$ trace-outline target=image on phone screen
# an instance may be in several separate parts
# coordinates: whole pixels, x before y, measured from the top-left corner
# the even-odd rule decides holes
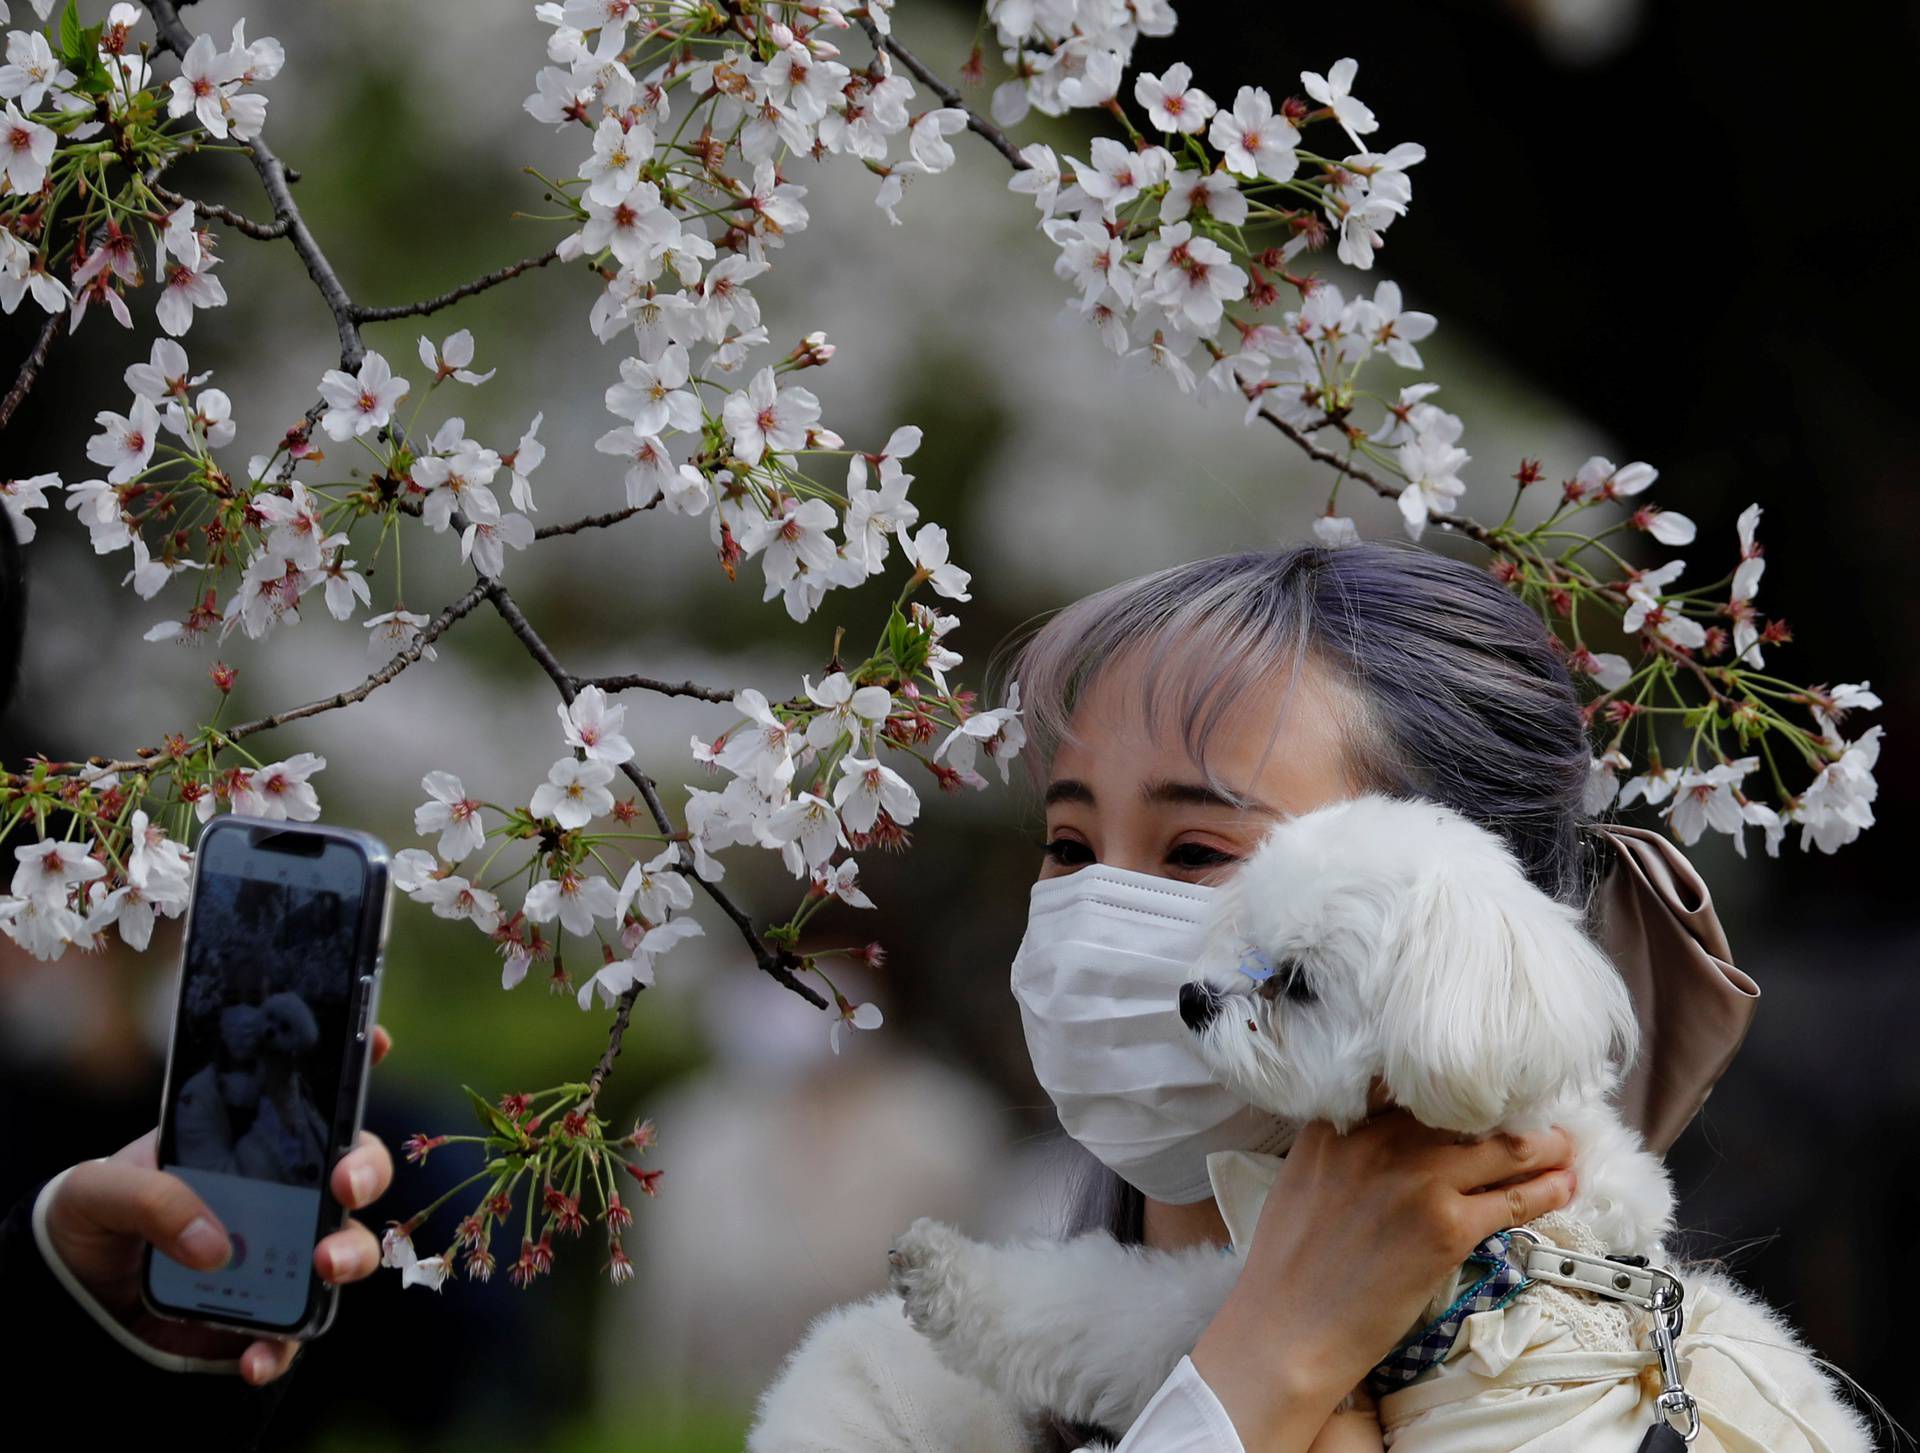
[[[366,880],[365,857],[348,843],[308,838],[305,854],[255,849],[248,831],[224,831],[204,837],[183,962],[182,993],[160,1140],[160,1167],[185,1179],[227,1227],[232,1259],[217,1271],[196,1270],[154,1249],[148,1286],[162,1307],[278,1326],[299,1324],[307,1305],[313,1252],[319,1236],[331,1127],[350,1038]]]

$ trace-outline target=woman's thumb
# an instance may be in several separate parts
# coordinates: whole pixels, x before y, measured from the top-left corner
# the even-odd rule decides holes
[[[190,1185],[174,1174],[107,1161],[78,1165],[68,1174],[50,1211],[71,1230],[137,1237],[186,1265],[202,1270],[214,1270],[226,1264],[232,1251],[227,1232]]]

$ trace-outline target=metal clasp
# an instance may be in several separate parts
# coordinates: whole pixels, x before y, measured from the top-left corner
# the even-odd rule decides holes
[[[1697,1438],[1701,1426],[1696,1400],[1684,1387],[1674,1343],[1684,1325],[1683,1299],[1684,1289],[1678,1279],[1663,1269],[1655,1269],[1660,1282],[1652,1312],[1654,1322],[1652,1338],[1661,1374],[1663,1389],[1657,1401],[1661,1416],[1690,1444]]]

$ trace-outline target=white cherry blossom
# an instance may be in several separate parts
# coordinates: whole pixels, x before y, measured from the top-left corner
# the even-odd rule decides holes
[[[385,358],[377,352],[368,351],[355,375],[331,368],[323,376],[319,391],[328,406],[320,421],[324,433],[338,442],[388,426],[395,406],[411,389],[407,380],[394,376]]]
[[[535,883],[526,894],[524,908],[528,918],[537,923],[549,922],[558,917],[566,932],[584,936],[593,933],[595,919],[613,918],[617,900],[613,886],[603,877],[569,871],[558,879],[548,878]]]
[[[546,782],[534,791],[529,809],[535,818],[550,818],[563,829],[577,829],[612,810],[613,798],[607,786],[614,776],[614,767],[604,762],[566,757],[553,763]]]
[[[626,710],[624,704],[612,704],[599,686],[589,685],[582,688],[571,704],[556,704],[567,744],[582,751],[587,760],[617,766],[632,760],[634,753],[632,745],[621,733]]]
[[[813,747],[824,750],[834,745],[843,734],[851,733],[856,747],[871,741],[874,730],[885,720],[892,706],[892,696],[884,687],[873,685],[854,687],[850,677],[842,670],[825,675],[817,686],[803,676],[803,687],[808,698],[825,709],[813,717],[806,728],[805,739]]]
[[[422,785],[431,800],[414,810],[415,831],[423,835],[434,832],[441,834],[435,848],[439,856],[454,864],[484,844],[486,835],[481,816],[481,803],[468,796],[460,778],[446,771],[434,770],[423,776]]]
[[[905,825],[913,821],[919,810],[919,800],[908,782],[898,773],[876,760],[849,754],[842,762],[842,774],[834,786],[833,801],[846,827],[856,832],[866,833],[872,829],[882,809],[894,823]]]
[[[1165,133],[1196,134],[1207,129],[1207,123],[1217,110],[1216,103],[1203,91],[1191,84],[1192,70],[1184,63],[1175,63],[1159,76],[1143,72],[1135,79],[1134,98],[1146,110],[1149,122],[1155,130]]]
[[[1212,117],[1207,140],[1220,151],[1226,168],[1246,178],[1264,177],[1276,181],[1291,180],[1298,166],[1296,151],[1301,136],[1288,119],[1275,115],[1270,97],[1264,88],[1241,86],[1231,111],[1220,111]]]
[[[1378,123],[1371,109],[1351,95],[1351,86],[1357,71],[1357,60],[1344,58],[1335,63],[1326,75],[1305,71],[1300,72],[1301,82],[1309,97],[1332,110],[1336,121],[1346,132],[1356,148],[1364,146],[1359,137],[1377,130]]]

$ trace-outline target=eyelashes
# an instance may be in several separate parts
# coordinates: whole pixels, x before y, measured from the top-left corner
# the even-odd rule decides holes
[[[1168,854],[1168,861],[1176,866],[1193,869],[1201,869],[1240,861],[1236,856],[1205,844],[1188,842],[1176,845]],[[1065,866],[1077,866],[1094,860],[1086,844],[1073,839],[1059,838],[1050,839],[1041,838],[1034,841],[1052,862]]]

